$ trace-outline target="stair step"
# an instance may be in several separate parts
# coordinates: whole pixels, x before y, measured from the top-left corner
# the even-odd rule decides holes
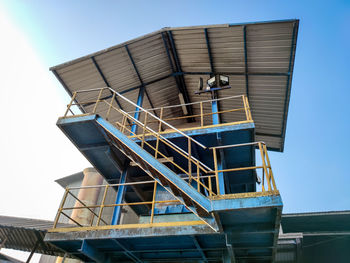
[[[157,158],[157,159],[160,163],[164,163],[173,162],[173,157],[168,157],[166,158]],[[130,165],[132,166],[136,166],[139,165],[135,162],[131,162]]]
[[[204,217],[210,217],[210,214],[206,211],[200,206],[195,202],[193,204],[195,208],[195,209],[197,212],[199,216]]]

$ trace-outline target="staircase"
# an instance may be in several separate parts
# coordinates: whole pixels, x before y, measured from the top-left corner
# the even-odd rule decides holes
[[[113,100],[110,102],[105,99],[101,99],[101,91],[91,114],[95,114],[98,109],[98,103],[103,102],[108,105],[108,115],[113,110],[122,116],[123,121],[115,126],[107,120],[109,116],[104,118],[99,115],[95,115],[94,120],[95,122],[108,138],[110,146],[115,147],[127,157],[130,161],[134,163],[166,189],[172,196],[183,204],[189,210],[210,226],[214,231],[219,231],[219,227],[211,210],[211,200],[199,191],[199,187],[195,188],[191,183],[184,180],[181,176],[157,159],[157,155],[164,158],[169,158],[157,150],[160,140],[173,150],[183,155],[188,163],[187,170],[187,174],[191,177],[193,166],[206,172],[212,172],[210,168],[203,164],[191,155],[191,144],[197,144],[201,147],[206,148],[201,144],[151,113],[134,103],[115,91],[110,90],[113,95],[112,99],[117,97],[132,105],[139,111],[140,111],[159,122],[159,131],[157,132],[149,127],[146,122],[142,123],[129,114],[113,106]],[[162,125],[175,131],[182,134],[189,143],[189,148],[188,152],[160,135],[159,132]],[[145,144],[155,148],[145,141],[145,136],[146,132],[148,137],[152,137],[156,142],[155,156],[146,150]],[[143,135],[138,135],[132,131],[131,125],[136,125],[143,130]],[[175,166],[179,169],[184,170],[174,159],[170,160],[171,165]],[[201,184],[206,193],[210,190],[197,178],[197,185]],[[72,98],[71,102],[68,106],[66,114],[76,98],[76,93]],[[129,130],[125,123],[129,123]],[[67,118],[65,115],[62,119]]]

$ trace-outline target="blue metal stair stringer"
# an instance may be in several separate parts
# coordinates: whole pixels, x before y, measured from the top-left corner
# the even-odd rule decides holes
[[[166,166],[159,161],[136,143],[125,135],[114,126],[103,118],[97,115],[96,117],[96,121],[104,130],[115,138],[115,146],[133,161],[137,164],[169,192],[192,212],[197,215],[200,219],[204,221],[215,231],[219,231],[218,225],[212,213],[211,201],[199,192]]]

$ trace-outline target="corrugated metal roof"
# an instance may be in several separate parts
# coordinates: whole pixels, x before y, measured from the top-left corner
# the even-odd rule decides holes
[[[5,216],[0,216],[0,243],[4,242],[4,248],[14,249],[18,250],[27,251],[31,251],[39,239],[39,244],[36,250],[36,253],[58,256],[63,256],[64,252],[49,243],[43,241],[45,233],[49,229],[53,227],[53,222],[51,221],[24,218]],[[58,224],[62,227],[68,225],[64,224]]]
[[[293,232],[314,233],[330,233],[335,232],[339,234],[342,232],[349,234],[350,232],[350,209],[345,211],[338,211],[316,212],[303,213],[289,214],[284,214],[281,221],[283,232]]]
[[[23,263],[25,262],[21,261],[9,256],[2,253],[0,253],[0,263]]]
[[[249,99],[253,118],[256,124],[256,140],[264,140],[271,150],[283,151],[284,145],[288,108],[294,63],[296,43],[299,21],[294,20],[264,22],[240,24],[231,24],[174,28],[164,28],[155,32],[89,55],[51,68],[55,75],[70,94],[76,91],[108,86],[121,93],[136,103],[139,88],[145,85],[146,91],[143,107],[148,108],[180,104],[178,93],[183,93],[186,102],[192,102],[207,99],[204,95],[199,96],[194,94],[200,76],[206,80],[212,73],[229,75],[232,89],[219,91],[219,97],[247,94]],[[230,109],[230,101],[220,102],[221,109]],[[121,107],[126,111],[134,111],[132,107],[120,101]],[[79,94],[77,101],[88,100],[87,94]],[[223,121],[229,121],[229,116],[223,115]],[[195,107],[191,109],[194,114],[199,112]],[[174,112],[173,117],[182,112]]]

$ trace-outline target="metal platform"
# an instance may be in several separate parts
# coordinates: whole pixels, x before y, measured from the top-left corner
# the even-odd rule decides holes
[[[280,196],[276,193],[272,195],[262,195],[262,193],[256,193],[250,197],[246,197],[230,199],[212,200],[213,208],[218,213],[223,230],[215,233],[211,228],[199,221],[193,221],[192,225],[177,221],[169,223],[161,222],[170,220],[167,215],[155,216],[155,222],[153,226],[142,225],[134,226],[123,225],[60,229],[47,233],[45,240],[80,258],[85,261],[108,262],[150,262],[221,262],[226,258],[231,256],[238,262],[271,262],[276,251],[279,226],[281,216],[282,204]],[[235,262],[228,258],[226,262]],[[175,219],[179,220],[179,214]]]

